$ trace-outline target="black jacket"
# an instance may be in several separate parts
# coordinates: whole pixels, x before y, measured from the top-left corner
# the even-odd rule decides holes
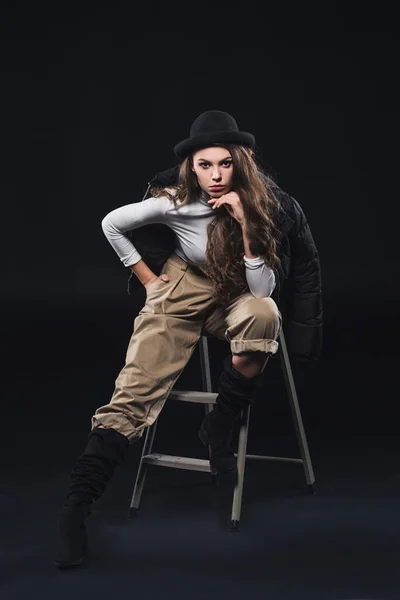
[[[277,254],[282,262],[275,272],[276,286],[271,296],[276,303],[282,315],[284,333],[288,351],[292,358],[307,362],[318,360],[322,351],[322,338],[323,316],[320,261],[317,249],[303,210],[297,201],[269,180],[274,192],[285,212],[278,221],[281,236]],[[128,235],[150,269],[158,276],[165,262],[175,248],[175,233],[164,224],[151,224],[131,231]],[[151,185],[158,184],[162,186],[174,185],[178,182],[179,165],[158,174],[150,181],[143,199],[147,197]],[[132,272],[128,284],[128,293],[133,293],[141,284]]]

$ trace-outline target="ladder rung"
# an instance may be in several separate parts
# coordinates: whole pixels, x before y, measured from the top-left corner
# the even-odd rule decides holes
[[[150,454],[143,456],[143,461],[147,464],[158,466],[174,468],[207,472],[211,472],[209,460],[186,457],[175,456],[163,454]]]
[[[255,459],[262,460],[277,461],[286,462],[303,463],[302,459],[286,457],[279,457],[260,455],[246,454],[246,459]],[[237,453],[235,453],[236,458],[237,457]]]
[[[209,460],[200,459],[191,457],[185,457],[162,454],[156,454],[154,453],[143,456],[143,462],[150,465],[166,467],[206,472],[210,472]],[[280,457],[246,454],[246,459],[252,459],[287,462],[302,463],[302,459],[299,459],[287,457]],[[237,453],[234,454],[237,458]]]
[[[215,403],[217,397],[217,393],[197,391],[173,390],[169,395],[169,399],[188,402],[208,404]]]

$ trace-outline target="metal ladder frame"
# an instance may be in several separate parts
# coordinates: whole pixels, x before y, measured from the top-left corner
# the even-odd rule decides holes
[[[246,454],[250,413],[250,407],[243,409],[239,425],[238,451],[234,454],[237,458],[238,473],[233,495],[231,518],[231,530],[237,530],[240,519],[246,459],[252,459],[298,463],[303,464],[304,471],[309,493],[315,494],[313,486],[315,479],[293,377],[282,327],[278,337],[279,343],[278,351],[298,442],[300,450],[301,458],[278,457]],[[152,453],[152,449],[158,420],[154,424],[148,427],[143,446],[130,507],[130,518],[137,515],[145,481],[148,464],[152,465],[206,472],[210,472],[209,460],[194,458]],[[172,390],[168,398],[174,400],[205,404],[206,415],[214,406],[217,394],[212,392],[208,345],[208,340],[206,336],[201,336],[199,342],[201,370],[203,391],[178,391]],[[217,481],[213,475],[213,482]]]

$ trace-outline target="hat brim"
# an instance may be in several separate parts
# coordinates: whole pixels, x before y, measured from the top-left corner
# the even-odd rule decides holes
[[[177,144],[174,148],[175,155],[182,159],[186,158],[189,154],[195,150],[206,147],[213,143],[230,143],[241,144],[253,148],[255,145],[255,138],[251,133],[236,131],[226,131],[224,132],[218,132],[212,133],[212,132],[188,138]]]

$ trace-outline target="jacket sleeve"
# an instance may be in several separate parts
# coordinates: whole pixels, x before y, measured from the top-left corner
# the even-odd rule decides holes
[[[308,362],[319,360],[322,350],[323,307],[322,300],[321,271],[318,251],[305,215],[299,203],[293,198],[296,225],[291,232],[291,268],[289,276],[291,291],[291,300],[287,316],[287,321],[285,332],[288,338],[288,346],[296,359]]]

